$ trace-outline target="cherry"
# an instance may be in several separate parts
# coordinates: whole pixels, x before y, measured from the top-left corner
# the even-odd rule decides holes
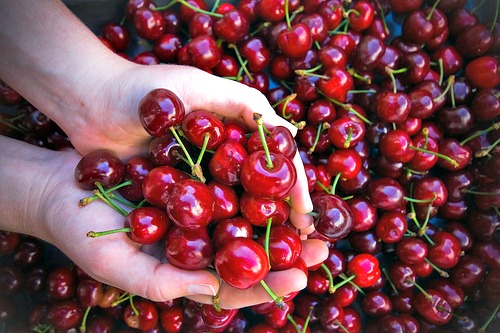
[[[148,149],[150,161],[149,163],[150,165],[152,161],[155,165],[161,165],[176,166],[181,160],[183,152],[181,144],[177,140],[172,133],[168,133],[162,137],[154,138],[150,143]],[[191,149],[190,144],[187,140],[181,139],[183,144],[187,150]],[[127,168],[127,165],[124,166]]]
[[[169,128],[180,125],[185,115],[185,110],[182,102],[172,91],[162,88],[158,88],[149,92],[144,96],[139,105],[139,117],[143,126],[149,134],[155,137],[161,137],[165,135]]]
[[[133,24],[136,31],[139,37],[149,40],[155,40],[159,38],[164,32],[165,28],[165,21],[161,12],[153,10],[145,6],[136,10],[133,16]]]
[[[499,84],[500,80],[499,67],[497,61],[492,56],[486,55],[474,59],[466,65],[465,70],[465,76],[470,83],[475,87],[479,89],[486,89],[493,88]]]
[[[127,326],[131,328],[139,329],[144,331],[153,329],[157,325],[158,321],[158,311],[154,303],[148,300],[144,299],[134,299],[133,302],[134,309],[131,304],[127,305],[123,314],[123,319]]]
[[[366,199],[360,196],[356,196],[346,201],[352,211],[353,221],[353,231],[359,232],[368,230],[379,224],[376,208]]]
[[[136,156],[131,158],[125,163],[124,168],[125,173],[124,178],[124,183],[129,180],[132,184],[125,186],[119,188],[118,190],[123,197],[130,201],[140,201],[144,199],[142,188],[143,183],[144,179],[149,172],[154,166],[150,159],[145,157],[140,156]]]
[[[383,212],[378,218],[378,220],[375,226],[375,231],[378,237],[382,242],[387,243],[396,243],[396,249],[402,241],[404,241],[403,237],[408,227],[406,217],[402,212],[395,210],[391,211]]]
[[[483,89],[476,92],[471,103],[471,109],[474,115],[474,119],[481,121],[491,121],[500,115],[500,100],[497,96],[499,90],[493,89]]]
[[[254,152],[249,155],[243,164],[240,173],[241,184],[246,191],[253,195],[276,200],[281,200],[288,196],[292,188],[295,184],[297,175],[294,167],[292,163],[288,158],[281,154],[269,152],[268,156],[264,150]]]
[[[332,295],[328,295],[325,299],[323,299],[319,306],[317,310],[317,315],[322,326],[329,330],[337,330],[340,326],[344,317],[344,311],[342,306],[341,306],[334,300]]]
[[[384,42],[380,39],[374,36],[368,35],[364,35],[361,39],[359,43],[356,47],[353,53],[351,62],[353,67],[360,72],[366,72],[374,69],[379,62],[382,58],[385,52],[385,46]]]
[[[173,185],[177,182],[184,179],[190,179],[189,175],[171,166],[159,166],[152,169],[144,178],[142,188],[144,197],[151,205],[164,209],[168,202]]]
[[[340,197],[336,195],[323,192],[315,195],[312,198],[314,210],[316,215],[314,219],[314,224],[316,231],[333,242],[343,238],[352,230],[353,224],[352,213],[347,203]]]
[[[251,239],[243,238],[234,238],[227,243],[215,253],[214,266],[221,279],[233,287],[240,289],[246,289],[260,282],[267,274],[269,270],[269,262],[264,248]]]
[[[273,225],[280,225],[287,221],[289,217],[291,209],[288,203],[284,200],[274,200],[255,196],[245,192],[241,195],[239,203],[240,207],[241,215],[249,221],[253,225],[255,226],[266,227],[270,218]]]
[[[402,37],[407,41],[411,43],[419,44],[423,44],[430,40],[435,35],[434,26],[424,11],[419,9],[412,11],[406,15],[402,24]]]
[[[358,286],[363,288],[372,286],[379,278],[381,274],[379,267],[379,263],[377,258],[370,254],[365,253],[361,253],[354,256],[347,264],[347,271],[355,276],[352,281]]]
[[[170,221],[167,215],[163,210],[153,207],[142,207],[132,210],[125,219],[125,227],[129,232],[129,236],[132,241],[142,244],[151,244],[157,242],[165,236],[170,225]]]
[[[182,42],[178,36],[174,34],[170,34],[166,33],[156,40],[155,44],[153,47],[153,51],[160,61],[166,63],[172,63],[177,59],[178,53],[182,46]]]
[[[368,186],[368,193],[371,203],[376,207],[382,209],[386,211],[390,211],[401,207],[404,201],[404,195],[402,186],[395,180],[387,177],[383,177],[371,181]]]
[[[77,299],[82,306],[87,307],[91,307],[98,306],[102,299],[104,295],[104,288],[102,283],[98,281],[91,278],[86,278],[79,281],[76,287],[76,292],[75,292]]]
[[[302,243],[298,234],[288,226],[284,225],[279,225],[271,228],[269,235],[261,235],[256,241],[263,247],[268,247],[271,270],[285,270],[294,267],[295,261],[299,258],[302,251]],[[266,246],[266,240],[268,243]]]
[[[347,262],[345,254],[339,250],[334,248],[330,248],[328,256],[323,263],[328,271],[332,276],[334,278],[345,272]],[[330,277],[325,270],[318,269],[321,274],[326,278]]]
[[[493,41],[492,35],[489,29],[485,24],[477,23],[463,30],[458,34],[457,39],[455,44],[457,49],[461,55],[465,58],[474,58],[482,55],[487,52],[492,45]]]
[[[395,252],[399,259],[403,262],[407,264],[416,264],[421,262],[425,260],[427,256],[428,252],[428,247],[426,243],[422,239],[415,237],[405,237],[395,245]]]
[[[214,255],[214,251],[211,239],[206,228],[200,228],[193,230],[183,229],[176,226],[172,226],[167,234],[165,252],[165,256],[169,263],[176,267],[187,270],[197,270],[206,268],[212,262]]]
[[[379,147],[380,153],[384,155],[386,159],[392,162],[398,162],[403,163],[408,162],[414,157],[415,151],[411,147],[412,141],[408,134],[404,131],[399,129],[389,131],[380,138]]]
[[[275,306],[269,311],[264,314],[264,322],[274,328],[280,329],[284,327],[289,320],[289,316],[293,313],[295,307],[293,301],[287,301],[289,302],[284,302],[282,307],[277,307]]]
[[[173,184],[170,190],[170,195],[167,202],[166,211],[172,222],[182,228],[192,230],[205,227],[210,223],[213,215],[214,207],[214,197],[207,185],[197,180],[191,179],[183,179]]]
[[[331,122],[328,131],[328,136],[331,144],[338,148],[350,148],[354,146],[358,143],[364,138],[365,132],[365,128],[364,123],[357,119],[353,119],[349,117],[340,117]]]
[[[223,13],[222,17],[215,19],[213,29],[215,35],[229,43],[235,43],[241,40],[249,33],[250,27],[249,23],[244,13],[238,9],[234,8]]]
[[[68,330],[79,326],[83,317],[83,312],[81,306],[76,300],[68,299],[54,302],[49,306],[47,314],[47,319],[51,326],[58,330]]]
[[[317,13],[309,13],[300,19],[300,22],[305,24],[309,29],[311,33],[311,37],[313,41],[313,43],[317,42],[322,43],[327,37],[328,33],[328,29],[327,29],[325,20],[321,14]]]
[[[346,69],[338,66],[334,66],[326,69],[323,75],[321,75],[317,83],[317,87],[322,94],[328,98],[340,102],[345,102],[348,91],[352,89],[354,85],[353,79]]]
[[[414,286],[412,282],[416,277],[416,270],[414,265],[407,264],[399,260],[394,260],[390,265],[388,269],[388,276],[390,280],[397,290],[398,292],[402,291],[403,292],[414,289]]]
[[[358,32],[363,31],[369,28],[372,23],[374,19],[375,13],[375,9],[372,3],[368,1],[359,1],[354,4],[348,15],[349,25],[351,29]]]
[[[445,159],[438,159],[438,165],[447,170],[453,171],[454,170],[460,170],[466,167],[472,159],[472,152],[470,147],[462,145],[455,139],[451,138],[446,138],[439,144],[439,153],[443,155],[448,156],[452,161]]]
[[[216,66],[220,62],[221,56],[221,51],[216,42],[215,37],[208,35],[202,35],[196,37],[192,39],[186,44],[187,48],[187,54],[190,64],[197,67],[201,69],[210,69]]]
[[[442,293],[436,290],[428,288],[419,293],[416,294],[413,300],[413,304],[417,312],[427,321],[433,324],[442,325],[447,323],[451,320],[452,314],[452,309],[449,303],[445,299]]]
[[[124,167],[123,162],[119,159],[115,153],[109,150],[101,149],[89,153],[81,158],[75,169],[74,176],[78,184],[82,189],[89,190],[96,188],[96,183],[100,183],[103,187],[108,188],[117,185],[122,179],[124,175]]]
[[[243,44],[239,48],[240,53],[244,59],[248,60],[247,66],[249,71],[254,72],[259,72],[265,69],[269,64],[271,60],[271,53],[266,44],[262,38],[254,37],[249,37],[243,41]]]
[[[374,230],[368,230],[361,232],[351,232],[349,235],[349,242],[354,250],[361,253],[366,253],[374,255],[379,254],[382,250],[382,242],[378,238]]]
[[[236,215],[236,217],[224,219],[218,222],[215,227],[212,234],[212,239],[214,247],[216,251],[226,244],[227,242],[233,238],[240,237],[252,239],[254,234],[252,225],[249,221],[242,217]]]
[[[362,159],[356,151],[352,149],[340,149],[331,153],[328,158],[327,165],[327,170],[329,174],[333,175],[337,175],[346,180],[354,179],[360,171],[362,166]],[[332,189],[335,191],[335,188]]]
[[[40,262],[43,257],[44,253],[44,249],[42,243],[38,238],[30,237],[22,237],[19,241],[15,250],[12,257],[14,263],[22,267],[31,266],[35,265]]]
[[[456,238],[448,232],[442,231],[438,231],[430,237],[433,243],[429,248],[428,254],[427,256],[430,261],[438,267],[446,269],[451,268],[457,264],[460,258],[460,253],[461,251],[460,244]]]
[[[122,52],[126,50],[130,42],[130,33],[128,29],[124,26],[120,24],[114,23],[108,23],[103,27],[103,31],[102,36],[106,39],[112,44],[114,49],[118,52]]]
[[[380,317],[391,313],[393,309],[393,305],[391,300],[388,295],[380,291],[369,291],[364,297],[361,303],[362,308],[367,314],[371,316]]]
[[[270,152],[280,153],[286,156],[287,158],[292,159],[295,155],[297,149],[297,145],[290,131],[285,127],[281,126],[277,126],[270,130],[268,130],[265,136],[267,146]],[[263,145],[260,137],[258,132],[254,132],[248,139],[247,148],[248,152],[252,153],[259,150],[264,150]]]
[[[410,113],[411,109],[411,102],[409,97],[404,93],[393,92],[387,91],[383,91],[378,94],[377,101],[377,115],[379,116],[380,120],[384,122],[400,124],[404,122]]]
[[[10,295],[15,294],[22,290],[25,283],[25,277],[23,272],[19,266],[11,265],[7,265],[0,268],[0,281],[1,283],[0,294],[5,295]]]
[[[134,56],[131,60],[135,63],[143,65],[156,65],[160,64],[160,59],[151,51],[143,51]]]
[[[485,266],[483,262],[480,258],[467,254],[462,256],[458,262],[449,272],[451,281],[452,281],[458,286],[464,288],[469,288],[479,284],[483,278],[486,272]]]
[[[212,222],[217,222],[224,219],[234,217],[238,213],[239,209],[239,199],[235,189],[214,180],[208,183],[209,190],[210,189],[214,197],[214,209],[212,218]]]
[[[247,150],[242,145],[237,142],[232,141],[228,141],[221,144],[216,150],[209,162],[209,168],[211,176],[218,181],[228,186],[232,186],[240,184],[240,174],[243,163],[248,155]]]
[[[65,266],[58,266],[50,271],[47,277],[47,293],[50,298],[57,300],[63,300],[71,298],[74,294],[76,289],[76,284],[75,277],[71,269]]]

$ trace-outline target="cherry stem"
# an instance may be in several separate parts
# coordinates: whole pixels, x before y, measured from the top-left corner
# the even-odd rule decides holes
[[[220,1],[221,0],[215,0],[211,10],[212,13],[215,12],[215,11],[219,5]]]
[[[344,11],[343,16],[343,17],[347,19],[351,13],[353,13],[357,16],[359,17],[361,15],[360,12],[354,9],[350,9],[346,11]]]
[[[499,218],[500,216],[500,209],[497,207],[493,206],[493,209],[496,213]]]
[[[46,333],[51,331],[52,327],[51,325],[47,324],[39,324],[32,328],[32,329],[34,332],[39,333]],[[5,321],[2,323],[3,327],[4,327],[6,323]],[[2,329],[2,333],[3,332],[6,330]]]
[[[455,167],[456,167],[460,164],[453,159],[448,156],[445,155],[437,152],[432,151],[419,147],[411,145],[409,147],[414,150],[434,155],[447,161]]]
[[[309,148],[308,153],[311,154],[313,153],[319,141],[319,139],[323,130],[323,123],[320,123],[318,126],[317,132],[315,138],[315,140],[312,146]]]
[[[432,15],[437,7],[437,6],[441,0],[436,0],[438,1],[435,1],[428,14],[426,17],[426,20],[430,20],[432,16]]]
[[[295,73],[299,76],[311,76],[320,78],[328,80],[329,78],[327,75],[314,73],[313,72],[309,72],[305,70],[302,70],[298,69],[300,70],[295,70]]]
[[[291,322],[291,323],[294,327],[297,333],[301,333],[300,328],[296,322],[290,314],[287,314],[287,320]]]
[[[258,26],[255,30],[250,33],[250,36],[254,36],[264,29],[272,25],[271,24],[270,22],[264,22]]]
[[[190,155],[178,134],[175,128],[174,127],[170,127],[170,129],[175,138],[178,142],[185,155],[185,156],[190,167],[193,167],[194,163]]]
[[[296,98],[297,94],[296,93],[292,93],[294,94],[289,95],[285,100],[282,107],[282,116],[283,118],[288,120],[289,119],[292,117],[292,114],[288,115],[286,113],[286,108],[290,102],[291,101]]]
[[[484,333],[489,325],[493,320],[500,309],[500,303],[498,303],[493,312],[488,318],[484,324],[479,328],[478,333]]]
[[[287,28],[290,29],[291,27],[291,21],[289,13],[289,0],[285,0],[285,16]]]
[[[29,134],[21,128],[20,128],[1,118],[0,119],[0,124],[2,124],[14,130],[19,132],[24,135],[25,135]]]
[[[99,232],[93,231],[89,231],[86,236],[92,238],[100,237],[103,236],[116,233],[127,232],[131,232],[131,228],[129,227],[125,227],[123,228],[113,229]]]
[[[266,155],[267,161],[267,166],[270,170],[274,167],[266,140],[265,136],[263,123],[262,119],[262,115],[257,113],[254,113],[254,121],[257,123],[259,135]]]
[[[394,73],[393,71],[387,68],[386,67],[386,72],[389,76],[391,80],[393,88],[393,93],[397,93],[397,85]]]
[[[295,70],[295,73],[300,76],[303,76],[307,74],[313,73],[322,68],[324,66],[321,64],[318,65],[312,68],[308,69],[299,69]]]
[[[360,294],[364,296],[366,295],[364,291],[356,284],[352,281],[343,273],[342,272],[339,276],[344,280],[349,279],[349,284],[350,284],[357,289]],[[353,275],[351,276],[356,276],[354,275]]]
[[[326,265],[327,264],[322,263],[321,266],[326,273],[328,277],[329,281],[329,293],[333,293],[337,290],[334,287],[333,277],[330,270]]]
[[[407,278],[407,281],[412,283],[412,285],[413,285],[429,300],[433,299],[432,298],[431,295],[428,294],[420,285],[416,283],[416,281],[411,278]]]
[[[498,194],[499,193],[491,192],[484,192],[471,190],[465,189],[462,191],[465,193],[477,195],[492,195],[497,196]]]
[[[427,258],[423,259],[437,272],[438,272],[441,277],[448,278],[449,276],[449,274],[445,271],[438,267]]]
[[[109,197],[115,201],[120,203],[128,207],[133,208],[133,209],[138,208],[138,206],[123,198],[113,193],[109,193]]]
[[[220,300],[220,296],[218,294],[212,297],[212,304],[216,311],[219,312],[222,310],[221,308],[218,304]]]
[[[81,333],[85,333],[86,331],[86,325],[87,319],[91,309],[91,306],[88,306],[86,309],[82,319],[81,325],[80,325],[79,329]]]
[[[108,195],[102,186],[100,182],[96,182],[95,184],[99,191],[95,191],[95,194],[108,205],[119,213],[124,217],[128,215],[128,212],[127,212],[112,200]]]
[[[271,289],[264,280],[261,280],[260,283],[271,297],[278,307],[278,308],[283,309],[284,305],[283,299],[282,297],[278,297]]]
[[[439,76],[439,85],[441,86],[443,82],[444,78],[444,74],[443,59],[441,58],[439,58],[438,62],[440,78]]]
[[[418,232],[418,235],[421,236],[425,235],[427,230],[427,225],[430,219],[430,214],[432,209],[432,205],[431,203],[428,207],[428,209],[426,215],[425,220]]]
[[[338,182],[341,177],[342,173],[338,173],[335,177],[331,186],[330,193],[330,194],[335,195],[336,191],[336,189]]]
[[[361,75],[353,68],[350,68],[347,70],[350,75],[358,79],[367,83],[367,84],[371,84],[372,83],[370,78],[365,77]]]
[[[342,107],[350,112],[351,112],[359,118],[364,122],[370,125],[374,124],[373,123],[365,117],[363,116],[357,111],[349,104],[345,104],[338,101],[334,99],[330,98],[326,96],[320,92],[323,96],[336,105]]]
[[[184,0],[174,0],[170,3],[165,5],[166,6],[157,7],[153,10],[160,11],[166,9],[167,9],[171,6],[176,3],[179,3],[191,9],[196,12],[219,18],[223,18],[223,15],[218,13],[213,12],[204,10],[198,7],[192,5],[188,2]]]
[[[348,130],[348,135],[345,142],[344,141],[343,147],[347,149],[348,148],[350,147],[350,144],[352,140],[353,136],[353,131],[351,127],[349,127]]]
[[[108,194],[110,194],[115,191],[123,187],[130,185],[132,185],[132,180],[128,180],[124,182],[106,190],[105,192]],[[84,198],[80,200],[78,205],[80,206],[84,206],[88,204],[97,199],[98,199],[98,196],[96,195],[92,195],[94,196]]]
[[[475,157],[480,158],[480,157],[484,157],[490,154],[491,151],[499,144],[500,144],[500,138],[499,138],[492,144],[491,144],[489,148],[479,151],[475,153]]]
[[[481,0],[475,7],[470,10],[470,11],[471,14],[475,14],[476,12],[481,6],[484,2],[486,0]]]
[[[334,293],[340,287],[348,283],[352,283],[352,281],[356,276],[357,275],[352,275],[348,277],[345,278],[343,277],[342,276],[343,280],[335,285],[331,284],[329,288],[329,292],[332,293]]]
[[[443,92],[437,97],[433,100],[435,101],[445,97],[448,92],[453,84],[454,84],[455,80],[455,76],[453,75],[448,76],[447,85]]]
[[[431,203],[436,200],[437,197],[436,196],[434,192],[434,198],[430,199],[417,199],[405,196],[403,198],[407,201],[417,203]]]
[[[500,122],[497,122],[487,128],[476,132],[470,136],[461,141],[460,144],[462,146],[468,142],[476,138],[493,130],[497,130],[500,129]]]
[[[329,36],[336,34],[344,34],[347,32],[343,31],[343,27],[347,25],[348,27],[348,20],[343,20],[336,28],[330,31],[328,31]]]
[[[386,278],[387,282],[388,281],[391,288],[395,294],[395,295],[399,295],[399,292],[391,280],[389,275],[385,267],[381,269],[383,273]]]
[[[390,33],[390,31],[387,25],[387,24],[384,11],[378,0],[375,0],[375,2],[377,6],[377,8],[380,13],[380,17],[382,21],[384,28],[385,33],[389,35]]]
[[[338,324],[342,331],[346,333],[350,333],[350,331],[337,319],[335,322]]]
[[[494,28],[498,19],[499,12],[500,8],[500,1],[498,0],[496,0],[496,8],[494,18],[489,31],[493,33]]]
[[[139,316],[139,312],[135,306],[133,301],[133,297],[135,296],[134,294],[130,294],[129,301],[129,303],[133,312],[134,312],[135,316]]]
[[[425,139],[424,144],[422,148],[425,149],[427,149],[428,140],[429,138],[429,130],[426,126],[423,130],[422,128],[422,134],[423,134]]]
[[[197,159],[196,164],[198,165],[200,164],[202,160],[207,147],[208,143],[210,139],[210,134],[208,133],[207,132],[204,136],[204,141],[202,146],[201,149],[200,153]]]
[[[254,80],[246,65],[247,62],[244,61],[236,45],[232,43],[227,45],[229,46],[228,47],[234,50],[236,56],[243,70],[248,77],[251,83]]]
[[[271,269],[270,256],[269,248],[270,238],[270,234],[272,223],[272,217],[270,217],[267,222],[266,226],[266,230],[264,244],[265,251],[268,259],[269,265],[269,269]]]

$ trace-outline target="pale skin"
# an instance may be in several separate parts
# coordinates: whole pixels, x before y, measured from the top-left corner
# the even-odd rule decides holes
[[[208,110],[224,118],[235,118],[255,130],[253,118],[255,112],[262,114],[266,126],[287,126],[295,136],[297,129],[277,115],[260,92],[236,82],[214,76],[193,67],[169,65],[145,66],[132,63],[111,52],[60,1],[16,1],[0,0],[0,78],[20,93],[31,103],[59,125],[70,138],[75,150],[55,152],[0,136],[0,229],[33,235],[53,244],[90,275],[103,282],[155,301],[162,301],[184,296],[206,303],[212,302],[212,296],[218,292],[221,308],[239,308],[268,301],[270,297],[260,285],[244,290],[237,290],[222,282],[211,271],[187,271],[176,268],[161,260],[161,254],[151,247],[142,247],[130,241],[126,234],[115,234],[99,238],[87,238],[86,233],[91,230],[106,230],[123,227],[123,217],[102,202],[95,202],[85,207],[78,207],[77,202],[90,194],[78,188],[73,177],[75,167],[82,155],[101,148],[112,150],[124,160],[145,152],[150,138],[139,122],[137,108],[142,97],[150,90],[161,87],[169,89],[179,96],[188,112],[200,109]],[[301,232],[303,240],[302,257],[309,266],[322,262],[329,252],[322,241],[305,239],[312,230],[312,218],[308,213],[313,209],[302,163],[298,154],[294,160],[298,173],[298,181],[291,194],[291,221]],[[277,296],[305,288],[307,277],[296,268],[281,272],[272,272],[265,279]]]

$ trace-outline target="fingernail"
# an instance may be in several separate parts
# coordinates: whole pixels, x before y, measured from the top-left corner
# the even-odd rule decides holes
[[[213,296],[217,295],[216,294],[216,292],[214,288],[211,284],[192,284],[187,287],[187,292],[192,295],[197,294]]]

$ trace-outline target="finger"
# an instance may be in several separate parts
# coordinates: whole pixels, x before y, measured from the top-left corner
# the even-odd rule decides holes
[[[317,239],[302,240],[302,250],[301,257],[304,261],[308,267],[314,266],[321,263],[327,259],[329,252],[328,248],[325,242],[321,240]]]
[[[297,181],[291,192],[290,198],[292,208],[299,214],[307,214],[313,210],[313,206],[309,191],[307,177],[304,168],[303,163],[298,152],[294,156],[293,160],[297,173]]]
[[[230,286],[223,282],[219,291],[219,301],[218,305],[222,308],[230,309],[237,308],[241,308],[272,301],[271,297],[261,284],[259,283],[247,289],[242,290]],[[305,288],[307,284],[307,277],[301,270],[294,268],[286,270],[270,272],[264,280],[269,287],[278,297],[286,295],[293,292],[299,291]],[[212,302],[212,298],[205,296],[194,296],[189,298],[193,299],[199,302],[209,304]]]

